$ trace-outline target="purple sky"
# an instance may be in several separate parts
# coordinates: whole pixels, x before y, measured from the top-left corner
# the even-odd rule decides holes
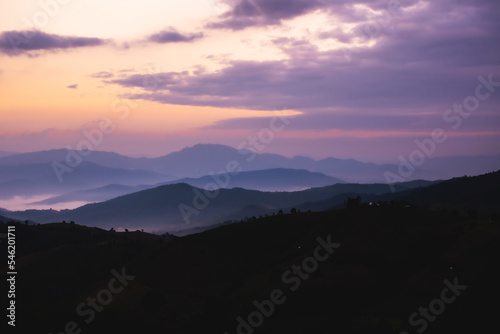
[[[100,30],[86,29],[77,24],[56,22],[13,50],[11,38],[22,31],[17,24],[4,24],[0,33],[0,87],[24,94],[34,105],[17,102],[0,102],[0,111],[6,120],[0,128],[0,151],[23,151],[76,146],[81,138],[81,129],[103,118],[113,119],[116,128],[97,149],[129,154],[161,155],[198,143],[219,143],[236,147],[249,136],[256,136],[270,126],[274,110],[287,110],[297,114],[282,131],[275,131],[263,151],[289,155],[306,155],[319,158],[329,156],[376,161],[396,161],[399,155],[407,156],[416,148],[415,141],[430,138],[433,130],[441,127],[449,139],[438,146],[434,156],[488,154],[500,154],[500,1],[466,0],[421,1],[415,0],[352,1],[332,0],[206,0],[210,5],[191,12],[179,9],[177,13],[165,12],[172,22],[138,17],[131,25],[137,26],[141,36],[111,26],[115,17],[99,24]],[[37,85],[21,85],[19,75],[65,89],[62,103],[56,89],[48,95],[34,94]],[[115,99],[139,105],[133,116],[122,122],[109,109]],[[48,110],[68,108],[72,101],[80,106],[69,116],[54,118],[54,125],[26,126],[26,121],[48,120],[51,114]],[[70,75],[64,64],[78,58],[84,66],[74,63]],[[156,69],[154,75],[144,69],[151,59]],[[49,66],[55,78],[53,83],[46,76]]]

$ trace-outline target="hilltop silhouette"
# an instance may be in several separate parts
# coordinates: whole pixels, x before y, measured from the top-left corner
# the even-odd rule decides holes
[[[499,295],[498,280],[500,221],[426,210],[415,206],[389,205],[378,206],[367,205],[320,212],[287,213],[229,225],[181,238],[155,235],[136,231],[116,232],[65,223],[32,226],[19,223],[15,227],[20,237],[18,277],[19,329],[40,332],[59,332],[69,320],[76,321],[82,330],[92,333],[158,331],[173,333],[236,333],[238,316],[244,318],[256,310],[254,301],[261,302],[269,298],[271,291],[279,288],[286,297],[286,302],[276,306],[274,311],[254,333],[329,333],[333,329],[341,333],[385,333],[398,333],[402,330],[412,330],[407,317],[439,296],[445,279],[452,281],[456,277],[468,289],[452,304],[446,306],[446,312],[428,326],[427,333],[483,331],[496,319],[488,301]],[[135,277],[126,288],[88,324],[74,312],[79,304],[106,287],[114,269]],[[305,279],[299,280],[301,286],[292,292],[293,275],[283,282],[283,275],[294,265],[299,265],[313,254],[318,245],[318,237],[341,245]]]

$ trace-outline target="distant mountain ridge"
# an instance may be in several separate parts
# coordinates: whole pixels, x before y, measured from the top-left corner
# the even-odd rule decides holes
[[[51,205],[59,203],[80,201],[89,202],[100,202],[124,195],[147,189],[150,189],[162,185],[184,183],[203,189],[234,188],[238,187],[251,190],[272,191],[292,191],[301,190],[314,187],[321,187],[343,182],[342,180],[325,175],[321,173],[315,173],[304,170],[297,170],[280,168],[276,169],[244,172],[240,172],[236,174],[223,173],[199,178],[187,178],[150,185],[141,185],[129,186],[117,184],[113,184],[101,187],[85,190],[80,190],[31,203],[35,205]]]
[[[134,158],[110,152],[94,151],[81,153],[83,161],[97,164],[110,168],[142,169],[175,176],[179,178],[195,178],[202,177],[211,173],[219,173],[227,171],[227,164],[231,162],[237,162],[239,167],[246,171],[280,168],[297,169],[304,169],[314,172],[319,172],[342,179],[338,174],[346,176],[349,182],[359,177],[359,181],[375,179],[382,180],[382,174],[389,165],[378,165],[370,163],[364,163],[350,159],[346,160],[329,158],[317,161],[307,157],[298,156],[289,158],[276,154],[257,154],[248,150],[237,150],[228,146],[213,144],[198,144],[164,156],[155,158]],[[64,163],[68,157],[69,151],[64,149],[17,154],[0,159],[0,166],[15,166],[21,164],[30,164],[51,163],[55,161]]]
[[[378,164],[361,162],[356,160],[331,158],[316,160],[307,157],[299,156],[288,158],[277,154],[263,153],[259,154],[246,150],[238,150],[231,147],[217,144],[199,144],[156,158],[134,158],[110,152],[94,151],[84,153],[83,161],[111,168],[140,169],[168,175],[177,178],[198,178],[213,173],[226,172],[228,163],[236,162],[245,171],[249,171],[279,168],[298,169],[303,169],[313,172],[318,172],[350,182],[363,183],[386,182],[384,174],[387,170],[398,175],[398,164]],[[446,157],[428,158],[422,166],[417,168],[406,180],[421,179],[437,180],[466,175],[477,175],[496,170],[500,168],[500,155],[495,156],[457,157]],[[55,161],[64,162],[70,152],[65,149],[16,154],[0,158],[0,166],[13,166],[22,164],[51,163]]]
[[[184,182],[203,189],[208,184],[214,184],[211,175],[221,175],[233,171],[242,171],[238,176],[232,176],[228,188],[239,187],[250,189],[272,191],[290,191],[323,186],[340,182],[353,183],[387,183],[386,175],[387,171],[398,177],[400,166],[393,164],[378,164],[361,162],[351,159],[343,159],[329,158],[318,160],[300,156],[289,158],[277,154],[263,153],[259,154],[248,150],[237,150],[228,146],[213,144],[198,144],[164,156],[155,158],[133,158],[114,153],[98,151],[71,151],[65,149],[16,154],[0,158],[0,200],[9,200],[18,195],[24,207],[36,201],[41,205],[65,202],[68,198],[85,197],[93,202],[102,201],[158,185],[176,182]],[[477,175],[500,169],[500,155],[493,156],[430,158],[406,177],[400,177],[392,182],[418,180],[439,180],[466,175]],[[131,187],[133,189],[105,189],[95,190],[113,184]],[[286,170],[303,170],[304,175],[294,174]],[[54,166],[64,169],[64,174],[60,176]],[[45,202],[40,202],[41,196],[45,198],[52,197]],[[81,157],[75,164],[74,155]]]
[[[16,154],[19,154],[15,152],[0,151],[0,158],[1,158],[9,156]]]
[[[13,166],[21,164],[42,164],[51,163],[55,161],[60,162],[65,162],[70,151],[66,149],[52,149],[54,150],[49,150],[26,153],[20,153],[0,158],[0,166]],[[115,153],[111,152],[97,151],[81,151],[85,153],[79,154],[85,162],[95,163],[105,167],[114,168],[124,168],[135,169],[140,167],[142,163],[147,163],[147,158],[133,158]],[[75,152],[81,152],[79,151],[72,151]]]
[[[321,187],[338,183],[342,183],[345,181],[317,172],[312,172],[302,169],[274,168],[270,169],[244,172],[240,172],[234,175],[231,173],[223,173],[210,175],[199,178],[186,178],[169,182],[166,184],[181,183],[186,183],[193,186],[204,189],[208,186],[211,187],[231,189],[236,187],[243,188],[250,190],[273,191],[295,191],[315,187]]]
[[[172,177],[158,173],[146,170],[132,170],[120,168],[110,168],[95,163],[87,162],[83,162],[69,173],[65,173],[63,182],[59,182],[51,163],[39,163],[12,165],[0,165],[0,199],[10,198],[14,196],[32,196],[40,194],[59,194],[81,189],[85,189],[107,185],[111,183],[118,183],[131,186],[142,184],[152,184],[172,180]]]

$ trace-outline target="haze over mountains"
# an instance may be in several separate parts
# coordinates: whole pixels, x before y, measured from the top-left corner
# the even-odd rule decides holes
[[[3,212],[3,215],[13,218],[44,223],[73,220],[80,224],[108,229],[144,229],[150,231],[170,232],[190,229],[194,227],[206,227],[226,221],[236,221],[249,218],[277,214],[281,211],[290,212],[292,208],[304,211],[309,210],[316,211],[342,207],[348,197],[360,196],[366,202],[394,201],[419,205],[431,209],[457,210],[466,214],[471,210],[486,215],[495,214],[500,197],[500,171],[474,177],[464,177],[441,182],[415,181],[395,185],[396,193],[391,193],[386,184],[342,184],[293,192],[264,192],[239,188],[223,189],[213,192],[209,192],[184,183],[161,186],[118,197],[101,203],[89,204],[73,210],[33,210],[13,212]]]
[[[280,210],[289,211],[291,207],[311,202],[326,201],[324,209],[343,203],[347,195],[363,193],[378,195],[388,192],[389,188],[385,184],[363,185],[350,185],[340,184],[321,188],[317,188],[296,192],[264,192],[239,188],[229,189],[222,189],[215,193],[207,191],[183,183],[161,186],[118,197],[101,203],[90,204],[71,210],[32,210],[7,213],[10,217],[24,220],[28,219],[41,223],[46,223],[65,220],[72,220],[88,226],[98,226],[102,228],[121,228],[172,231],[201,226],[207,226],[231,219],[242,219],[249,215],[277,214]],[[419,185],[413,183],[397,185],[397,190],[406,190]],[[341,194],[340,198],[330,199]]]
[[[106,186],[85,190],[80,190],[34,202],[35,205],[46,204],[55,204],[59,203],[80,201],[89,202],[100,202],[120,196],[166,184],[170,184],[185,183],[200,188],[205,189],[232,188],[237,187],[252,190],[275,191],[288,191],[301,190],[313,187],[320,187],[344,182],[342,180],[325,175],[321,173],[315,173],[304,170],[299,170],[279,168],[258,171],[240,172],[236,174],[225,173],[209,175],[199,178],[185,178],[173,181],[150,185],[143,185],[129,186],[117,184],[111,184]]]
[[[12,155],[13,155],[18,153],[12,152],[0,151],[0,158],[1,158]]]
[[[83,162],[78,167],[73,169],[72,172],[64,175],[63,182],[59,182],[53,168],[51,163],[40,163],[9,165],[0,165],[0,199],[6,199],[15,196],[31,196],[41,194],[58,194],[63,192],[107,185],[111,183],[118,183],[123,185],[150,184],[173,179],[163,174],[142,170],[134,170],[119,168],[108,168],[95,163]]]
[[[200,144],[157,158],[133,158],[109,152],[91,151],[76,152],[64,149],[11,155],[0,158],[0,198],[6,198],[16,195],[52,194],[61,195],[72,191],[85,190],[115,184],[130,186],[153,185],[176,180],[199,186],[208,179],[192,180],[184,178],[203,178],[210,174],[228,172],[228,164],[235,164],[236,171],[253,171],[282,168],[291,169],[300,169],[324,174],[333,178],[331,184],[338,182],[363,183],[387,182],[384,173],[388,171],[398,176],[398,165],[394,164],[379,165],[352,160],[345,160],[333,158],[318,160],[300,156],[289,158],[275,154],[259,154],[246,150],[239,150],[223,145]],[[429,158],[403,181],[419,179],[435,180],[467,175],[477,175],[495,170],[500,168],[500,156]],[[290,183],[287,189],[279,185],[274,190],[298,189],[323,185],[313,182],[309,184],[297,176],[297,184]],[[252,177],[247,173],[245,182],[242,175],[227,187],[239,186],[246,187]],[[59,162],[66,170],[60,172],[61,179],[54,170],[53,162]],[[273,190],[269,187],[254,184],[252,189]]]
[[[317,160],[300,156],[290,158],[275,154],[258,154],[248,150],[239,150],[223,145],[200,144],[156,158],[134,158],[110,152],[92,151],[72,151],[64,149],[16,154],[1,151],[0,164],[0,200],[8,205],[0,205],[9,209],[9,201],[19,201],[23,208],[50,208],[53,204],[58,208],[72,208],[87,203],[107,201],[116,197],[167,184],[185,183],[203,189],[231,188],[238,187],[251,190],[272,191],[293,191],[342,183],[387,183],[385,173],[389,171],[395,175],[399,175],[400,166],[396,164],[378,164],[332,158]],[[420,179],[437,180],[466,175],[475,175],[500,169],[500,156],[466,157],[428,158],[422,166],[418,167],[407,177],[400,180],[407,181]]]

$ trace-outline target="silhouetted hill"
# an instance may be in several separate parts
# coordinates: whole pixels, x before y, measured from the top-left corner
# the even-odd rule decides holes
[[[0,221],[5,222],[7,222],[11,220],[11,218],[6,217],[2,215],[0,215]]]
[[[163,238],[139,232],[117,233],[70,224],[52,224],[34,227],[17,224],[16,231],[22,239],[18,246],[17,287],[17,329],[23,332],[60,332],[70,320],[84,332],[97,333],[121,332],[126,333],[150,332],[173,333],[237,333],[240,316],[247,324],[252,313],[257,320],[257,312],[268,312],[254,333],[352,333],[360,334],[413,332],[421,328],[423,322],[413,326],[407,320],[417,311],[417,319],[426,319],[418,314],[420,308],[437,304],[448,284],[457,286],[455,290],[448,288],[444,294],[444,310],[427,323],[426,333],[484,333],[495,327],[496,309],[490,302],[500,296],[499,280],[500,223],[445,213],[398,206],[363,206],[357,208],[269,217],[244,223],[233,224],[182,238]],[[114,276],[113,270],[127,278],[122,289],[112,295],[112,299],[88,324],[89,315],[76,311],[90,299],[102,300]],[[280,305],[265,303],[265,309],[255,305],[276,297],[279,291]],[[122,287],[119,280],[113,279],[114,288]],[[0,234],[6,230],[5,225],[0,225]],[[329,249],[330,241],[338,244]]]
[[[44,204],[51,205],[59,203],[79,201],[88,202],[99,202],[108,200],[120,196],[143,190],[148,189],[167,184],[185,183],[200,188],[216,189],[220,187],[227,188],[239,187],[252,190],[273,191],[290,191],[330,185],[343,181],[320,173],[314,173],[303,170],[276,169],[272,170],[268,170],[245,172],[241,172],[235,175],[226,173],[194,179],[187,178],[154,185],[147,185],[127,186],[115,184],[97,188],[85,190],[80,190],[31,203],[34,204]]]
[[[320,210],[341,208],[343,205],[342,201],[349,197],[361,196],[364,203],[377,203],[386,205],[392,202],[411,204],[437,211],[451,211],[455,210],[463,214],[479,215],[485,217],[500,213],[500,171],[477,176],[454,178],[449,180],[436,182],[422,181],[413,181],[396,185],[395,192],[378,192],[388,185],[337,185],[338,188],[346,186],[344,190],[333,196],[320,201],[309,201],[297,206],[296,209],[305,210]],[[401,187],[409,187],[405,190]]]
[[[355,193],[378,195],[386,193],[390,188],[385,184],[340,184],[294,192],[263,192],[239,188],[227,189],[221,189],[214,193],[185,184],[175,184],[162,186],[126,195],[100,203],[89,204],[73,210],[56,211],[52,210],[30,210],[7,213],[11,217],[21,219],[28,219],[43,223],[65,220],[69,221],[73,220],[81,224],[106,228],[142,228],[150,231],[154,230],[173,231],[195,227],[212,225],[227,220],[238,220],[249,217],[275,213],[309,202],[312,210],[325,209],[342,204],[347,197],[338,195]],[[394,187],[399,191],[406,190],[422,183],[415,182],[398,184]],[[315,202],[325,201],[324,206],[318,207]],[[302,205],[303,210],[308,210],[307,205]],[[336,201],[331,201],[334,196]]]
[[[216,197],[208,200],[206,207],[202,209],[197,208],[193,202],[199,193],[204,195],[204,191],[186,184],[175,184],[158,187],[119,197],[105,202],[86,205],[77,209],[52,212],[45,210],[33,210],[9,213],[14,218],[22,217],[26,219],[33,219],[43,223],[48,222],[66,220],[73,220],[82,224],[110,228],[144,228],[149,230],[158,229],[168,230],[173,229],[177,230],[194,226],[214,224],[227,215],[249,205],[264,203],[271,207],[275,207],[277,212],[279,208],[301,203],[308,198],[319,199],[325,198],[329,193],[328,189],[321,189],[298,192],[265,192],[246,190],[241,188],[229,189],[221,189]],[[179,207],[182,203],[198,213],[189,215],[189,225],[184,219]],[[199,203],[203,204],[204,200],[199,199]]]
[[[500,171],[498,171],[478,176],[454,178],[425,188],[411,190],[400,194],[396,198],[428,208],[438,210],[457,210],[465,214],[470,210],[475,211],[483,215],[490,215],[495,212],[500,213]]]

